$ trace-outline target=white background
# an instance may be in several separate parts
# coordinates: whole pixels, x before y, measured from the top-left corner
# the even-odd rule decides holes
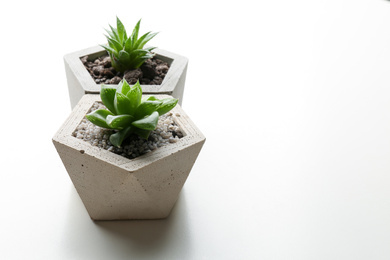
[[[0,239],[0,259],[282,259],[390,259],[390,2],[383,0],[366,0],[190,1],[37,1],[10,1],[0,7],[1,42],[1,87]],[[117,14],[129,31],[141,17],[141,32],[160,31],[149,44],[188,57],[189,62],[183,107],[207,139],[169,219],[156,221],[95,222],[91,221],[51,141],[52,137],[71,112],[62,55],[105,42],[103,29],[114,23]]]

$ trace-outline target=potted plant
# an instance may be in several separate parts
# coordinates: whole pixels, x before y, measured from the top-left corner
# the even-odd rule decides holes
[[[128,35],[121,21],[117,17],[117,29],[110,26],[110,30],[106,30],[108,34],[106,35],[108,44],[96,46],[68,54],[64,56],[65,68],[71,105],[72,109],[84,94],[98,94],[100,90],[100,84],[117,85],[123,77],[132,85],[139,79],[144,94],[167,94],[179,99],[179,105],[182,102],[187,68],[188,63],[188,59],[182,56],[160,49],[146,46],[146,43],[154,37],[156,33],[149,32],[139,37],[140,20],[136,25],[131,35]]]
[[[102,85],[100,95],[86,94],[75,107],[69,117],[53,138],[53,142],[72,181],[90,216],[94,220],[147,219],[165,218],[169,215],[204,143],[205,138],[177,103],[178,100],[167,95],[146,95],[141,98],[142,92],[140,84],[130,85],[124,80],[117,86],[108,86]]]

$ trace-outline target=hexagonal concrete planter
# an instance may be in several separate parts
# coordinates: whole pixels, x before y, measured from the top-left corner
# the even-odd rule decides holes
[[[71,114],[53,138],[53,142],[72,181],[90,216],[94,220],[148,219],[166,218],[173,207],[199,153],[206,139],[181,108],[178,104],[172,111],[175,122],[181,129],[184,136],[175,143],[160,147],[153,151],[133,159],[129,159],[92,145],[71,135],[95,102],[100,102],[100,95],[84,95]],[[162,94],[159,98],[164,98]]]
[[[100,93],[100,84],[96,84],[82,63],[80,58],[87,55],[92,59],[99,57],[107,53],[101,46],[96,46],[75,52],[64,56],[65,67],[68,85],[70,100],[72,109],[76,105],[83,95],[88,94],[95,94]],[[155,57],[169,63],[170,67],[161,85],[141,85],[144,94],[167,94],[179,99],[179,104],[182,104],[187,67],[188,63],[188,59],[182,56],[160,49],[155,49],[156,56]]]

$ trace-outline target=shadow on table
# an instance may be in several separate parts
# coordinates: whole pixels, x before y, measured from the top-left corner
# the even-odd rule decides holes
[[[65,240],[66,254],[69,258],[76,257],[78,260],[81,257],[96,257],[93,259],[119,259],[131,257],[135,257],[138,259],[160,259],[163,255],[167,259],[184,259],[189,254],[191,247],[190,229],[187,217],[185,189],[183,189],[170,215],[166,219],[156,220],[105,221],[92,221],[89,217],[76,191],[72,192],[69,211],[69,217],[66,226]]]

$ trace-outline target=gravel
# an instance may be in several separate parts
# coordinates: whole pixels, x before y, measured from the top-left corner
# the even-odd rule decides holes
[[[84,117],[84,118],[73,133],[73,137],[86,141],[92,145],[112,152],[123,156],[132,159],[157,149],[162,146],[168,145],[172,143],[176,143],[183,135],[182,131],[174,121],[172,115],[169,111],[167,114],[160,116],[156,130],[152,131],[147,141],[146,140],[137,136],[133,135],[123,142],[121,148],[114,147],[109,140],[110,135],[116,131],[110,130],[99,127],[93,124]],[[89,112],[99,109],[105,109],[105,106],[99,102],[95,102]]]

